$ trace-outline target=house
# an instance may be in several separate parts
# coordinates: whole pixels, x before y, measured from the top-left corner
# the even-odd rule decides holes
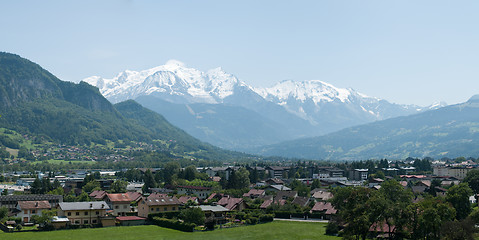
[[[39,194],[37,195],[33,194],[29,194],[27,195],[14,195],[0,196],[0,207],[7,207],[10,211],[14,211],[16,208],[19,201],[44,201],[44,200],[48,201],[52,209],[57,207],[59,203],[63,202],[63,196],[61,195]]]
[[[268,172],[270,177],[273,178],[282,178],[285,171],[286,173],[289,169],[289,167],[273,166],[269,166],[265,168]]]
[[[310,202],[310,198],[306,197],[302,197],[298,196],[299,197],[294,198],[294,200],[290,203],[298,205],[302,207],[306,207],[309,203]]]
[[[286,204],[286,200],[280,199],[271,200],[273,199],[268,199],[264,201],[260,207],[260,209],[265,209],[274,204],[277,205],[282,206]]]
[[[323,214],[324,219],[326,219],[328,220],[332,218],[337,212],[337,211],[332,205],[330,202],[316,202],[310,212],[313,213],[319,213]]]
[[[278,191],[276,194],[275,199],[281,199],[285,200],[292,199],[296,198],[298,195],[297,191]]]
[[[265,196],[265,190],[259,189],[249,189],[251,190],[247,193],[243,194],[243,197],[248,197],[252,199],[255,199],[260,197]]]
[[[266,184],[271,185],[284,185],[284,183],[281,179],[277,178],[269,178],[271,179],[267,179],[265,182]]]
[[[65,216],[61,217],[57,216],[53,216],[52,221],[51,219],[52,226],[56,229],[66,228],[67,224],[71,223],[70,222],[70,220]]]
[[[204,213],[206,218],[207,219],[213,217],[217,223],[221,224],[226,223],[226,213],[230,210],[222,206],[216,205],[201,205],[196,207],[200,208]]]
[[[100,201],[103,200],[107,193],[106,191],[102,190],[96,190],[92,192],[89,195],[90,198],[94,200]]]
[[[199,199],[206,199],[211,193],[212,188],[210,187],[192,186],[178,186],[177,188],[178,194],[196,195]]]
[[[313,193],[312,198],[314,198],[316,201],[325,202],[332,198],[333,196],[333,194],[331,192],[327,191],[319,190],[321,191],[315,191],[317,192]]]
[[[264,190],[269,191],[277,192],[280,191],[290,191],[291,189],[291,188],[281,185],[271,185],[269,186]]]
[[[245,209],[247,207],[245,202],[244,202],[243,198],[234,198],[229,196],[225,196],[219,200],[217,204],[226,208],[231,211],[241,211]]]
[[[109,194],[109,193],[104,196],[103,200],[108,204],[109,208],[113,210],[113,215],[116,216],[125,216],[128,214],[127,213],[131,212],[131,203],[138,199],[132,199],[128,193],[123,193]]]
[[[354,169],[349,172],[349,178],[350,180],[363,181],[368,179],[368,169]]]
[[[152,194],[147,197],[141,197],[138,202],[138,216],[143,217],[148,217],[148,214],[153,213],[165,212],[172,211],[178,211],[182,203],[175,197],[170,197],[166,195],[160,194]]]
[[[70,220],[71,224],[97,224],[101,223],[101,218],[106,216],[106,210],[109,209],[108,204],[104,201],[97,201],[93,202],[63,202],[59,204],[58,215],[62,217],[66,217]]]
[[[383,179],[379,178],[376,178],[369,180],[368,185],[369,188],[371,188],[375,186],[381,185],[384,181]]]
[[[194,204],[198,204],[199,202],[197,197],[189,196],[181,196],[177,199],[183,204],[181,205],[184,205],[190,201],[194,203]]]
[[[47,210],[51,209],[51,206],[49,202],[45,200],[42,201],[20,201],[17,203],[17,207],[15,212],[15,216],[21,218],[23,223],[28,223],[32,221],[31,217],[35,215],[41,216],[43,210]]]

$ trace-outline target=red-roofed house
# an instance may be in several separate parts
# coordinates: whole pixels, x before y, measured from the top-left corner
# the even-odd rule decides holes
[[[192,201],[193,203],[198,204],[199,202],[198,203],[198,199],[197,197],[187,196],[180,196],[178,199],[183,205],[187,203],[188,201]]]
[[[323,213],[325,219],[331,219],[332,216],[336,214],[337,210],[334,208],[330,202],[316,202],[312,209],[311,210],[312,213]]]
[[[181,206],[181,202],[175,197],[170,197],[166,195],[154,194],[147,197],[141,197],[138,203],[138,216],[143,217],[148,217],[148,214],[153,213],[172,211],[178,211],[180,206]]]
[[[107,193],[106,191],[100,190],[96,190],[92,192],[89,195],[89,197],[93,200],[102,201],[106,195]]]
[[[248,197],[252,199],[255,199],[261,197],[265,195],[265,190],[259,189],[249,189],[251,190],[247,193],[243,194],[243,197]]]
[[[229,196],[225,196],[219,200],[217,204],[226,208],[231,211],[235,210],[236,211],[241,211],[245,209],[246,208],[246,204],[242,198],[233,198]]]
[[[35,215],[41,215],[42,211],[45,210],[51,209],[50,203],[49,202],[45,200],[46,201],[19,201],[17,204],[16,211],[17,209],[15,216],[21,218],[23,223],[27,223],[31,221],[31,217]]]
[[[132,199],[128,193],[123,193],[109,194],[108,192],[104,198],[105,201],[108,205],[113,211],[113,215],[118,216],[126,216],[127,213],[131,212],[131,202],[135,201],[137,199]]]

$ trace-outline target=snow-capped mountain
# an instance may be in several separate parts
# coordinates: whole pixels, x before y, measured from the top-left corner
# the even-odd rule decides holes
[[[95,76],[82,80],[97,87],[106,98],[115,103],[131,99],[135,99],[145,106],[162,114],[170,121],[198,138],[223,147],[238,149],[260,144],[267,144],[295,138],[321,135],[352,126],[398,116],[408,115],[430,109],[416,106],[394,104],[384,100],[367,96],[352,89],[338,88],[328,83],[316,80],[298,82],[290,80],[283,81],[270,88],[254,88],[237,79],[234,75],[224,72],[220,67],[205,72],[187,67],[179,61],[171,60],[164,65],[141,71],[123,71],[110,80]],[[244,112],[241,116],[232,118],[231,112]],[[178,104],[173,107],[166,107],[166,102]],[[186,108],[181,114],[177,108]],[[267,129],[268,133],[257,131],[261,129]],[[193,118],[187,118],[185,114],[191,114]],[[443,105],[430,106],[435,109]],[[222,105],[221,109],[212,105]],[[236,128],[230,126],[242,126]]]
[[[114,103],[136,98],[145,95],[162,95],[167,98],[175,98],[171,102],[196,103],[221,103],[223,99],[233,94],[235,87],[247,87],[245,83],[240,82],[235,76],[226,73],[220,68],[213,69],[206,72],[202,72],[196,69],[188,68],[181,62],[174,60],[170,60],[164,65],[138,72],[127,70],[118,74],[114,79],[106,79],[96,76],[90,77],[83,80],[88,83],[98,87],[105,97]]]

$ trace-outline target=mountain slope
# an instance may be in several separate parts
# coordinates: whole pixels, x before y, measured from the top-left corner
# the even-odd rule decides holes
[[[76,84],[60,80],[36,64],[13,54],[5,53],[0,53],[0,97],[2,101],[0,105],[0,126],[24,133],[39,135],[57,142],[74,145],[79,144],[103,143],[107,140],[115,141],[120,140],[130,140],[147,142],[162,145],[166,149],[179,154],[190,153],[199,153],[207,158],[209,154],[227,156],[228,152],[204,143],[192,137],[183,131],[173,126],[160,115],[144,108],[132,101],[118,104],[114,106],[102,96],[97,88],[85,83]]]
[[[468,102],[449,106],[409,116],[395,118],[350,128],[319,137],[290,141],[262,148],[255,152],[260,154],[317,159],[344,160],[353,160],[377,158],[403,159],[409,157],[423,157],[427,156],[438,158],[444,157],[479,156],[479,100],[473,97]]]
[[[366,96],[351,89],[341,89],[324,82],[314,80],[301,82],[283,81],[270,88],[254,88],[240,81],[234,76],[225,72],[220,68],[203,72],[196,69],[186,67],[183,63],[173,60],[164,65],[141,71],[125,71],[110,79],[94,76],[83,80],[93,85],[97,86],[105,97],[114,102],[134,99],[163,115],[174,124],[182,127],[189,133],[202,140],[220,146],[232,149],[244,149],[253,146],[271,144],[284,140],[322,135],[348,127],[393,117],[402,116],[428,110],[417,106],[409,106],[393,104],[383,100]],[[210,112],[207,119],[214,120],[215,124],[193,118],[183,109],[191,109],[192,104],[201,104],[194,107]],[[246,113],[241,117],[233,118],[235,111]],[[183,111],[168,107],[168,103],[174,104]],[[142,96],[153,97],[146,100]],[[247,116],[249,121],[241,121]]]

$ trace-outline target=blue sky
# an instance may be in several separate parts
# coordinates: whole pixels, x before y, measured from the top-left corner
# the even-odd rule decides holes
[[[321,1],[85,1],[0,1],[0,50],[15,53],[38,63],[63,80],[78,81],[86,77],[97,75],[109,78],[126,69],[141,70],[163,64],[170,59],[182,61],[188,66],[204,70],[221,66],[224,70],[235,75],[248,84],[259,87],[266,87],[284,79],[291,79],[299,81],[317,79],[330,83],[338,87],[350,87],[368,95],[382,98],[396,103],[426,105],[439,101],[445,101],[450,104],[463,102],[479,91],[479,1],[345,1],[341,0]]]

